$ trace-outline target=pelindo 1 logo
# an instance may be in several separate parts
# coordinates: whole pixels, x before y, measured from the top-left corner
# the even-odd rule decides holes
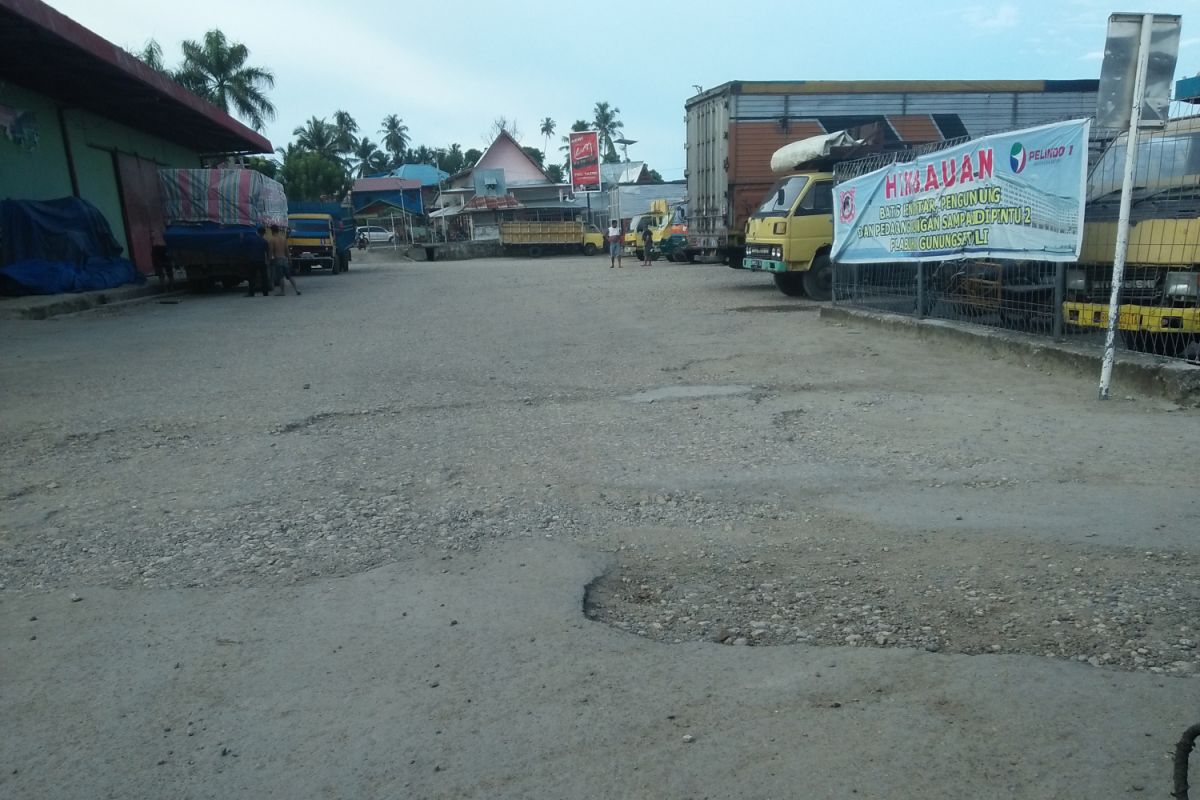
[[[1013,144],[1010,153],[1010,167],[1014,173],[1018,173],[1022,172],[1026,165],[1027,161],[1026,151],[1021,143],[1018,142]]]

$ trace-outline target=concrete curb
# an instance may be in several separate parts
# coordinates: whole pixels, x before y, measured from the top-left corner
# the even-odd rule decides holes
[[[155,283],[149,283],[144,285],[118,287],[113,289],[52,296],[36,296],[0,301],[0,320],[39,320],[86,311],[100,307],[142,301],[161,296],[172,296],[184,293],[182,289],[167,290]]]
[[[918,319],[914,317],[833,306],[820,308],[820,317],[824,320],[911,331],[920,340],[950,342],[991,355],[1015,357],[1099,381],[1101,355],[1100,350],[1022,333],[935,319]],[[1113,374],[1114,392],[1134,391],[1142,394],[1165,397],[1182,405],[1200,407],[1200,368],[1181,361],[1162,359],[1147,355],[1118,351]]]

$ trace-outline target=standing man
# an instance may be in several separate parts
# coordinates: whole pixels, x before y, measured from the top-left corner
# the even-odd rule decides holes
[[[644,257],[643,266],[651,266],[652,262],[652,257],[653,233],[650,225],[646,225],[643,229],[641,235],[643,247],[643,253]]]
[[[245,297],[254,297],[256,290],[256,283],[263,296],[267,296],[269,292],[270,280],[269,276],[270,268],[270,243],[265,237],[265,227],[259,226],[256,231],[253,243],[257,251],[256,260],[257,265],[248,281],[248,291]]]
[[[278,290],[275,296],[286,296],[286,281],[290,283],[297,296],[301,294],[290,272],[287,253],[286,236],[282,234],[280,226],[272,223],[271,228],[272,235],[269,241],[270,254],[273,277],[278,283]]]
[[[610,256],[610,268],[617,267],[622,267],[621,261],[622,257],[622,232],[618,220],[613,219],[607,232],[607,239],[609,244]]]

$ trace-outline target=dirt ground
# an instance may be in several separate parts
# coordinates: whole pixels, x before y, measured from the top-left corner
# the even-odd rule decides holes
[[[1168,750],[1184,727],[1199,720],[1200,494],[1188,444],[1200,440],[1200,411],[1116,388],[1116,401],[1096,402],[1094,376],[1060,374],[1042,365],[820,319],[816,304],[779,295],[767,279],[714,265],[609,266],[601,257],[414,264],[371,254],[343,275],[302,277],[303,297],[194,296],[35,322],[0,322],[6,354],[0,360],[0,604],[0,793],[11,796],[348,797],[979,797],[1142,796],[1170,791]]]

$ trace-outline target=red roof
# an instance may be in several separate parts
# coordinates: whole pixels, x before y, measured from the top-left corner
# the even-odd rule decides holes
[[[389,177],[377,177],[375,178],[361,178],[356,180],[353,185],[352,192],[390,192],[419,189],[423,186],[419,180],[411,180]]]
[[[38,0],[0,0],[0,78],[49,96],[64,105],[87,110],[205,154],[272,153],[271,144],[265,137],[146,65],[127,52]]]

